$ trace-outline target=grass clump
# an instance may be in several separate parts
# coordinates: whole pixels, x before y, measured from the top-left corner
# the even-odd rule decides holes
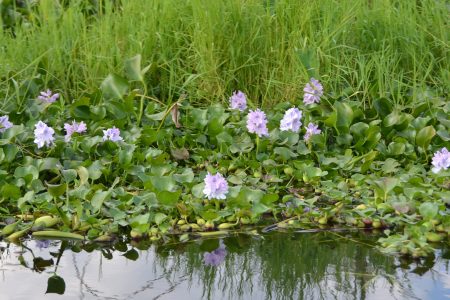
[[[121,70],[124,59],[138,53],[142,53],[143,61],[151,67],[145,79],[150,95],[164,102],[172,102],[185,92],[195,103],[208,104],[226,100],[234,89],[240,89],[247,93],[254,105],[266,106],[285,101],[292,101],[301,96],[301,83],[319,75],[330,93],[345,95],[369,105],[375,97],[387,97],[393,103],[400,105],[414,105],[427,99],[424,95],[430,88],[441,95],[448,93],[449,79],[449,51],[446,24],[448,9],[444,1],[288,1],[265,1],[255,0],[209,1],[147,0],[125,1],[98,1],[97,5],[87,5],[85,1],[44,1],[29,7],[28,18],[16,22],[11,30],[0,31],[0,67],[4,98],[16,99],[15,91],[5,89],[12,79],[38,78],[47,86],[61,89],[69,101],[95,91],[106,74]]]

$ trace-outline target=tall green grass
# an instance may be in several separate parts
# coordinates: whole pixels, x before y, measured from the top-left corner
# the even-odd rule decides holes
[[[41,0],[30,26],[17,25],[14,38],[9,33],[0,31],[0,96],[4,99],[14,99],[16,91],[11,84],[11,79],[18,81],[40,75],[45,86],[62,91],[67,102],[96,91],[104,78],[111,72],[122,73],[124,59],[142,53],[144,63],[152,65],[146,77],[150,95],[167,102],[177,99],[181,93],[187,93],[192,102],[203,104],[227,100],[233,90],[240,89],[247,93],[252,104],[267,106],[284,101],[297,101],[303,96],[302,88],[311,75],[322,80],[328,94],[341,94],[343,90],[347,96],[368,105],[374,97],[387,97],[397,104],[412,105],[424,100],[424,91],[430,89],[447,97],[450,84],[448,8],[446,1],[430,0],[405,1],[401,0],[221,0],[143,0],[123,1],[119,9],[106,0],[96,16],[86,16],[80,8],[79,1],[70,1],[69,7],[64,7],[54,0]]]

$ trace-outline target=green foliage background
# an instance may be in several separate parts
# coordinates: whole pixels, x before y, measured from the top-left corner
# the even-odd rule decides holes
[[[145,78],[151,95],[165,102],[176,100],[181,93],[187,93],[193,102],[204,104],[227,100],[233,90],[240,89],[247,93],[254,104],[266,106],[279,102],[292,101],[301,97],[304,84],[312,75],[320,78],[329,94],[344,91],[349,98],[370,104],[374,97],[387,97],[394,104],[411,105],[425,101],[427,89],[431,88],[441,95],[447,95],[450,78],[448,24],[449,9],[446,1],[424,0],[416,1],[372,0],[251,0],[203,1],[199,0],[65,1],[60,0],[22,1],[0,1],[4,31],[0,31],[0,99],[12,100],[20,98],[8,85],[11,79],[32,78],[36,76],[43,80],[45,86],[61,89],[66,99],[76,99],[97,89],[107,74],[122,71],[125,59],[141,52],[144,65],[152,65]]]

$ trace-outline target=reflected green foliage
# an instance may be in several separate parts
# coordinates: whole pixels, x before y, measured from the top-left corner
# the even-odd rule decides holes
[[[72,243],[57,255],[68,259],[59,259],[55,266],[64,271],[64,280],[61,275],[51,277],[53,281],[64,281],[78,284],[66,286],[65,295],[132,297],[130,295],[176,297],[180,293],[191,298],[200,299],[360,299],[377,297],[435,299],[435,295],[449,295],[450,289],[445,285],[446,275],[449,271],[448,248],[437,249],[438,257],[419,260],[401,259],[381,254],[373,246],[374,238],[371,234],[325,233],[309,234],[291,233],[272,233],[264,235],[246,234],[233,235],[223,239],[211,239],[154,246],[146,241],[126,243],[118,242],[111,244],[88,244]],[[23,245],[24,254],[20,258],[23,266],[14,266],[14,272],[22,272],[25,277],[33,274],[24,268],[31,265],[30,260],[38,250],[33,245],[33,241],[25,241]],[[220,247],[226,249],[225,259],[216,265],[206,264],[205,255]],[[46,251],[38,251],[41,256],[33,260],[43,261],[59,244],[54,240]],[[120,286],[111,286],[110,280],[120,278]],[[93,268],[88,268],[96,274],[85,274],[87,263]],[[54,266],[41,264],[40,272]],[[10,289],[4,289],[0,281],[0,287],[9,295]],[[31,290],[42,290],[41,286],[35,286]],[[126,265],[134,266],[132,274]],[[11,246],[11,252],[21,246]],[[13,262],[11,258],[5,262]],[[97,277],[97,272],[103,276]],[[123,257],[129,260],[124,262]]]

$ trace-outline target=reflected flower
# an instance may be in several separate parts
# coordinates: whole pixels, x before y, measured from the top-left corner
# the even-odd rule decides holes
[[[53,134],[55,133],[53,129],[43,122],[39,121],[35,126],[34,135],[35,133],[35,138],[34,142],[36,143],[38,148],[45,146],[43,145],[50,146],[53,144],[54,139]]]
[[[432,168],[432,172],[437,173],[442,169],[447,170],[450,166],[450,154],[448,150],[444,147],[439,151],[437,151],[434,155],[432,159],[432,164],[434,167]]]
[[[303,102],[307,105],[320,102],[320,97],[323,96],[323,87],[319,81],[313,78],[311,78],[310,82],[305,85],[304,92],[305,92]]]
[[[257,110],[250,110],[247,121],[247,128],[250,133],[254,133],[258,135],[259,137],[266,136],[268,135],[267,120],[265,113],[259,109],[255,109]]]
[[[215,174],[217,175],[212,175],[208,172],[204,180],[205,186],[203,192],[208,199],[226,199],[226,195],[228,192],[228,184],[225,178],[219,173]]]
[[[12,127],[13,125],[9,120],[9,116],[7,115],[0,117],[0,133],[3,133],[7,129]]]
[[[236,109],[240,111],[244,111],[247,107],[246,100],[246,95],[241,91],[235,91],[231,97],[229,98],[230,100],[230,105],[232,109]]]
[[[123,139],[120,135],[120,131],[118,128],[114,127],[106,130],[103,130],[104,135],[103,137],[103,141],[105,141],[109,140],[114,142],[123,141]]]
[[[59,97],[59,94],[57,93],[53,94],[51,90],[48,89],[47,91],[40,92],[40,96],[37,98],[43,102],[48,103],[52,103],[56,101]]]
[[[305,141],[309,141],[312,135],[319,134],[321,133],[321,131],[318,127],[318,125],[316,125],[313,123],[309,123],[307,127],[305,127],[306,129],[306,134],[304,136]]]
[[[211,252],[204,253],[204,255],[203,260],[205,265],[213,266],[216,267],[222,263],[225,259],[227,252],[226,248],[222,241],[220,241],[220,243],[219,247]]]
[[[74,121],[71,123],[73,124],[67,123],[64,124],[64,129],[66,130],[65,141],[68,142],[69,142],[73,133],[81,133],[86,132],[87,128],[86,124],[82,121],[78,123]]]
[[[35,240],[36,247],[40,249],[47,248],[48,248],[50,244],[50,240]]]
[[[285,112],[284,116],[280,123],[280,130],[283,131],[287,131],[289,130],[294,132],[298,132],[302,123],[301,124],[302,113],[299,109],[294,107],[289,109]]]

